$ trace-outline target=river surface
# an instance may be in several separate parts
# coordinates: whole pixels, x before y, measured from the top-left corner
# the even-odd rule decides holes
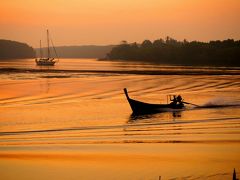
[[[53,67],[37,67],[32,59],[18,60],[0,61],[0,179],[9,180],[17,179],[22,180],[48,180],[52,179],[65,180],[95,179],[118,180],[150,180],[167,179],[171,180],[184,179],[190,180],[197,179],[231,179],[234,167],[240,173],[240,68],[216,68],[204,67],[166,66],[125,62],[98,61],[93,59],[62,59]],[[130,107],[123,92],[123,88],[128,88],[130,98],[152,103],[167,103],[167,94],[181,94],[185,101],[201,106],[188,105],[185,111],[159,113],[150,115],[132,116]]]

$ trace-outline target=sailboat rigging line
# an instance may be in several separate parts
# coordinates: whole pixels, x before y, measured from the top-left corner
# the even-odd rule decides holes
[[[41,43],[41,39],[40,41],[40,60],[43,56]]]
[[[56,56],[59,62],[59,58],[57,52],[53,43],[52,39],[50,38],[54,51]]]
[[[48,60],[50,58],[50,54],[49,43],[49,33],[47,28],[47,38],[48,52]]]

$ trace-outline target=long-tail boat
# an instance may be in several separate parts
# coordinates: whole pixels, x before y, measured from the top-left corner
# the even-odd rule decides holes
[[[168,104],[153,104],[147,103],[132,99],[129,96],[126,88],[124,88],[124,92],[128,101],[133,112],[133,114],[137,115],[142,114],[148,114],[162,112],[172,111],[176,111],[182,109],[184,109],[184,103],[178,102],[174,102],[170,97],[170,99],[172,102]]]

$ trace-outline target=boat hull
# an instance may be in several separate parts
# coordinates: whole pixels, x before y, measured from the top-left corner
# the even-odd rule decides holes
[[[35,59],[36,64],[39,66],[54,66],[56,62],[56,61],[53,60],[55,59]]]
[[[133,114],[137,115],[142,114],[147,114],[163,112],[174,111],[178,111],[184,108],[184,105],[182,104],[152,104],[139,101],[129,98],[128,94],[126,89],[124,89],[125,94],[132,110]]]

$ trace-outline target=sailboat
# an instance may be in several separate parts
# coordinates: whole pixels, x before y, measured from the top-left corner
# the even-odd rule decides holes
[[[36,58],[35,61],[38,66],[54,66],[56,62],[56,60],[52,57],[51,57],[49,45],[49,32],[47,29],[47,57],[45,58],[42,57],[42,53],[41,40],[40,41],[40,58]],[[56,51],[53,45],[53,48],[55,52],[56,56],[57,55]]]

